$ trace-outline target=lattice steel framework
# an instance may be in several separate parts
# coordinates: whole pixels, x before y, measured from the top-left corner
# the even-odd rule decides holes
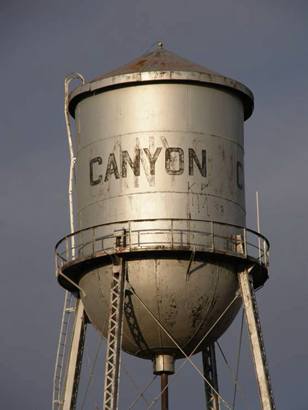
[[[107,344],[105,370],[104,393],[104,410],[114,410],[118,409],[119,384],[120,370],[120,359],[123,330],[123,323],[124,301],[126,265],[125,260],[116,256],[113,259],[113,268],[112,281],[110,293],[110,308],[108,328]]]
[[[202,352],[202,356],[204,377],[206,378],[209,383],[204,383],[205,387],[207,410],[220,410],[219,399],[217,394],[218,390],[218,382],[216,361],[215,348],[214,342],[211,344],[206,346]],[[216,392],[210,386],[213,386]]]
[[[125,298],[127,265],[125,261],[125,249],[128,245],[125,239],[127,238],[126,232],[123,228],[121,235],[115,233],[112,238],[115,242],[113,252],[105,255],[112,258],[112,276],[110,294],[110,301],[104,387],[104,410],[118,410],[121,349],[123,328],[124,313],[135,338],[142,344],[146,343],[140,336],[138,328],[134,322],[134,313],[130,304],[129,292]],[[251,258],[247,252],[248,244],[246,235],[235,235],[230,238],[232,245],[232,252],[239,257],[238,273],[239,287],[247,322],[260,395],[262,410],[275,410],[275,408],[260,322],[253,281],[254,269],[258,269],[263,265],[267,268],[268,260],[267,242],[264,238],[263,252],[259,249],[259,258]],[[205,387],[207,398],[207,410],[220,410],[219,401],[221,397],[218,390],[217,372],[214,345],[206,346],[203,354],[204,380],[209,382]],[[73,339],[76,338],[76,345],[71,352],[74,357],[69,357],[69,368],[75,369],[75,376],[67,379],[73,379],[73,385],[71,391],[71,404],[62,409],[72,410],[75,406],[79,375],[78,368],[81,364],[84,336],[83,308],[81,303],[78,330],[75,326]],[[66,262],[70,261],[70,253],[67,246],[65,258],[57,253],[57,268],[62,269]],[[128,292],[133,291],[128,285]],[[65,237],[66,244],[69,237]],[[214,246],[211,252],[215,252]],[[67,385],[64,392],[67,393]]]

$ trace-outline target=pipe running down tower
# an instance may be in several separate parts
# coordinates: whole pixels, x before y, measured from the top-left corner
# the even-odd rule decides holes
[[[245,213],[244,156],[243,123],[253,112],[253,93],[242,84],[180,57],[158,44],[155,49],[126,65],[75,88],[66,100],[67,112],[75,119],[76,133],[74,158],[77,229],[56,244],[56,272],[59,283],[77,297],[77,311],[68,366],[71,370],[81,366],[80,342],[85,336],[85,320],[93,324],[107,340],[104,394],[104,409],[118,409],[121,349],[137,357],[153,361],[154,373],[161,376],[162,409],[168,409],[168,375],[173,374],[176,360],[202,351],[207,408],[218,410],[220,405],[214,343],[231,324],[242,304],[246,315],[259,388],[262,410],[274,409],[274,405],[254,291],[268,279],[269,243],[264,236],[246,227]],[[72,377],[70,394],[65,386],[62,396],[55,401],[58,409],[74,409],[79,377]]]

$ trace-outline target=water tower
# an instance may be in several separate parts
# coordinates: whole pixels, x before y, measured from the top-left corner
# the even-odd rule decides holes
[[[208,409],[218,409],[220,398],[218,390],[214,343],[230,325],[242,304],[245,310],[258,382],[262,408],[270,410],[274,407],[254,292],[267,281],[269,244],[264,236],[247,228],[245,219],[244,152],[243,123],[253,112],[253,94],[243,84],[193,63],[167,50],[159,42],[155,49],[120,68],[87,83],[79,73],[66,77],[65,111],[71,158],[69,193],[71,222],[71,233],[57,243],[56,250],[56,270],[59,283],[67,290],[66,299],[71,293],[77,298],[74,327],[63,391],[58,388],[63,370],[63,354],[61,347],[65,338],[65,314],[72,309],[65,306],[55,376],[54,408],[68,410],[75,409],[86,324],[91,323],[107,338],[104,396],[104,409],[117,409],[121,349],[136,357],[152,360],[154,373],[161,375],[162,395],[162,409],[168,409],[168,375],[174,374],[174,361],[202,351]],[[68,87],[72,79],[79,79],[82,83],[69,94]],[[72,138],[71,117],[75,118],[76,138]]]

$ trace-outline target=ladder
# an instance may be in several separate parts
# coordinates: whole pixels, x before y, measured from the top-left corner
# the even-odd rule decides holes
[[[64,367],[68,344],[69,329],[70,320],[72,315],[75,311],[75,305],[76,303],[75,299],[70,292],[66,291],[65,292],[63,308],[59,338],[57,350],[56,359],[53,382],[53,391],[52,410],[60,410],[63,403],[63,380],[65,376]]]

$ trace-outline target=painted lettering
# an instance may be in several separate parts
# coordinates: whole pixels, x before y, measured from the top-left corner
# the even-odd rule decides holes
[[[100,165],[102,164],[102,158],[99,156],[90,160],[90,184],[93,186],[101,183],[102,179],[102,175],[100,174],[95,177],[94,166],[95,164]]]
[[[107,167],[104,180],[106,182],[110,179],[111,175],[115,174],[114,175],[117,180],[118,178],[119,180],[120,176],[114,153],[111,153],[109,156],[108,160]]]
[[[135,156],[133,161],[127,151],[123,151],[121,152],[122,166],[121,165],[122,171],[122,177],[127,177],[127,163],[129,164],[135,176],[140,176],[140,149],[136,149],[135,152]]]
[[[152,156],[149,149],[148,148],[144,148],[144,151],[148,159],[150,166],[150,175],[155,175],[155,164],[162,149],[162,147],[158,147],[155,151],[154,155]]]
[[[127,178],[131,172],[135,177],[139,177],[141,173],[141,160],[143,161],[144,171],[147,176],[154,177],[157,171],[156,166],[157,161],[164,147],[151,148],[136,148],[133,155],[126,150],[120,152],[119,158],[115,153],[110,153],[107,159],[103,160],[101,156],[97,156],[91,159],[89,163],[90,186],[94,186],[113,179]],[[167,175],[180,175],[184,174],[185,168],[185,161],[188,161],[186,173],[190,176],[200,173],[202,177],[207,177],[207,153],[205,149],[197,154],[193,148],[188,148],[186,152],[180,147],[165,147],[165,163],[164,169]],[[241,190],[243,186],[243,168],[241,163],[237,161],[237,175],[236,183]],[[140,155],[144,153],[144,156]]]
[[[189,175],[192,176],[194,175],[194,163],[196,164],[202,176],[205,177],[207,176],[206,156],[206,150],[202,150],[202,160],[201,158],[202,163],[200,165],[200,162],[194,150],[195,149],[189,148]]]
[[[182,148],[174,147],[172,148],[167,148],[165,152],[165,166],[166,172],[170,175],[179,175],[183,174],[184,170],[184,152]]]
[[[243,189],[244,179],[243,166],[241,162],[237,161],[237,174],[236,176],[237,180],[237,184],[238,188],[242,190]]]

